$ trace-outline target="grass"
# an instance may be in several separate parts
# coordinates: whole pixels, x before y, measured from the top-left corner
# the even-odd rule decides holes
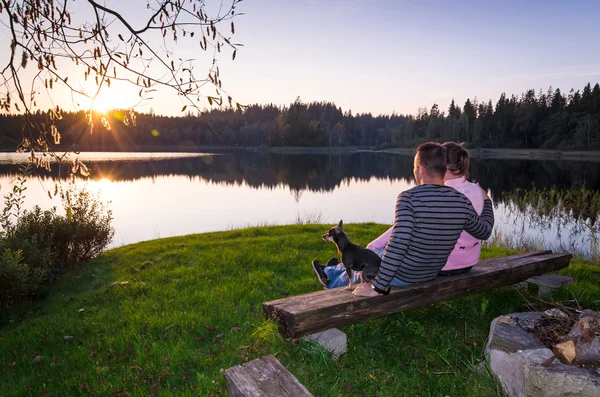
[[[111,250],[82,268],[65,275],[50,288],[45,300],[23,305],[4,313],[0,325],[0,387],[2,396],[66,396],[87,395],[110,396],[206,396],[227,395],[226,382],[221,370],[272,353],[316,396],[501,396],[499,386],[489,374],[476,372],[475,367],[481,360],[491,320],[500,314],[528,310],[525,298],[509,287],[392,315],[342,328],[348,337],[348,353],[335,362],[313,343],[302,342],[295,344],[281,339],[273,323],[262,318],[262,301],[318,290],[319,286],[310,267],[310,261],[316,258],[325,261],[336,254],[334,246],[320,240],[320,235],[328,228],[322,224],[260,227],[148,241]],[[600,266],[574,259],[572,265],[561,273],[575,277],[575,284],[559,291],[555,298],[564,301],[576,299],[583,306],[597,310],[600,297]],[[368,224],[347,224],[347,230],[352,240],[364,244],[386,230],[386,225]],[[509,255],[511,250],[496,247],[484,249],[483,257]]]

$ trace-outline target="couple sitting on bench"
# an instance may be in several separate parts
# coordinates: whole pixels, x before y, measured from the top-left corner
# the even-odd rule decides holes
[[[353,295],[370,297],[385,293],[391,286],[398,287],[429,281],[440,275],[450,275],[468,272],[478,261],[480,252],[480,241],[489,238],[493,230],[494,218],[492,204],[486,192],[476,184],[467,181],[469,165],[469,152],[460,145],[452,142],[443,144],[430,142],[418,146],[414,161],[414,174],[417,186],[401,193],[397,199],[394,223],[390,229],[367,246],[382,258],[380,270],[372,283],[362,283],[353,291]],[[338,264],[338,259],[332,258],[326,266],[321,266],[317,260],[313,261],[313,267],[321,282],[327,289],[348,285],[348,279],[343,264]],[[359,282],[358,275],[354,274],[355,282]]]

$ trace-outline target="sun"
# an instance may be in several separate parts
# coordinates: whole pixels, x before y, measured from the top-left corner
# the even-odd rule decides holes
[[[90,103],[92,109],[97,112],[105,114],[106,113],[114,107],[114,105],[110,103],[112,102],[106,97],[108,96],[98,96],[94,101]]]
[[[92,109],[95,112],[105,114],[114,109],[125,108],[124,104],[127,100],[128,96],[126,90],[113,87],[111,88],[105,88],[101,90],[95,98],[86,97],[79,102],[84,110]]]

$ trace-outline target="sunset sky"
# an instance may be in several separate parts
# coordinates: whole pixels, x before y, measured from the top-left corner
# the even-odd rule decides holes
[[[235,41],[245,44],[232,63],[229,52],[219,62],[224,86],[235,99],[244,104],[259,103],[289,104],[299,95],[303,101],[332,101],[345,110],[378,113],[415,113],[421,107],[438,103],[444,111],[453,97],[461,106],[467,97],[495,101],[502,92],[519,94],[530,88],[547,90],[549,86],[568,92],[571,88],[580,89],[588,82],[594,83],[600,80],[600,30],[597,26],[600,1],[369,1],[307,0],[303,1],[245,0],[239,4],[237,11],[246,15],[237,16]],[[164,114],[180,114],[183,102],[174,95],[158,95],[138,108]],[[102,106],[131,106],[137,102],[138,89],[132,87],[127,91],[115,88],[102,94]],[[129,1],[124,7],[115,0],[107,0],[106,4],[123,7],[135,26],[140,9],[146,9],[144,0]],[[204,60],[197,64],[199,69],[210,64],[209,57],[190,42],[181,41],[185,51]],[[7,31],[4,26],[0,35],[4,58],[8,53]],[[57,94],[56,102],[68,108],[72,100],[64,93]],[[75,7],[82,7],[86,2],[77,2]]]

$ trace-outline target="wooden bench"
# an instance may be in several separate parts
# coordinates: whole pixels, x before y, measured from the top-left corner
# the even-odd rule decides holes
[[[271,355],[254,360],[247,363],[242,366],[237,365],[226,370],[225,375],[228,385],[228,390],[231,397],[310,397],[314,397],[280,362]]]
[[[285,298],[263,303],[263,314],[277,323],[282,336],[287,339],[294,339],[301,336],[336,327],[348,325],[381,316],[493,289],[499,287],[512,285],[530,278],[567,267],[572,256],[568,254],[554,254],[549,251],[540,251],[504,257],[491,258],[482,261],[468,273],[447,277],[439,277],[431,281],[391,290],[389,295],[367,298],[354,296],[343,288],[326,290]]]

